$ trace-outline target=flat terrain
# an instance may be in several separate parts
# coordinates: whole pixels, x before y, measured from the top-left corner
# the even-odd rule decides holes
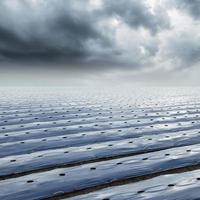
[[[59,199],[84,200],[120,200],[145,199],[158,200],[162,199],[177,200],[193,200],[200,199],[200,88],[194,88],[105,88],[0,88],[0,199],[5,200]]]

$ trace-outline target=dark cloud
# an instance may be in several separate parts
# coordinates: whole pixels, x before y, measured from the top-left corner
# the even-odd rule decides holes
[[[18,66],[22,64],[26,66],[63,66],[67,69],[71,67],[87,69],[106,69],[136,69],[145,67],[150,69],[151,67],[160,65],[159,61],[170,60],[180,67],[186,67],[196,65],[199,61],[200,54],[199,49],[200,40],[198,36],[193,37],[193,33],[188,34],[184,34],[180,37],[175,34],[171,39],[167,40],[162,32],[173,35],[173,29],[168,15],[169,7],[165,8],[165,3],[161,4],[156,1],[155,5],[150,7],[147,0],[14,0],[0,0],[0,69],[10,64]],[[200,0],[174,0],[172,4],[185,11],[191,14],[195,19],[199,19]],[[162,43],[168,43],[162,50]],[[176,21],[174,21],[174,29],[176,29]]]
[[[47,65],[51,63],[70,65],[112,66],[125,65],[140,65],[139,59],[127,60],[120,59],[129,51],[122,49],[116,44],[115,29],[105,22],[113,17],[118,17],[133,29],[142,27],[153,33],[160,31],[161,29],[168,28],[169,22],[165,14],[153,14],[148,6],[143,1],[129,0],[121,0],[117,1],[111,0],[102,0],[102,6],[95,8],[92,7],[91,1],[87,0],[61,0],[57,1],[53,0],[44,1],[18,0],[15,1],[5,0],[0,1],[0,61],[9,62],[25,62],[46,63]],[[146,47],[149,55],[155,54],[155,48],[151,52],[151,48],[147,43]],[[140,49],[138,47],[134,49]]]
[[[155,33],[163,29],[169,28],[170,26],[169,19],[164,9],[159,8],[155,13],[152,12],[150,8],[146,3],[145,5],[146,2],[142,0],[138,1],[139,0],[119,0],[115,1],[111,0],[106,0],[104,1],[105,5],[105,9],[109,15],[111,14],[119,17],[130,26],[134,28],[138,28],[143,27],[149,30],[153,33]]]
[[[39,13],[34,13],[35,10],[32,10],[31,5],[28,1],[17,1],[18,8],[9,14],[3,10],[7,7],[1,3],[1,15],[5,16],[6,21],[0,20],[0,54],[5,60],[22,61],[33,61],[46,62],[55,60],[55,62],[60,61],[67,62],[81,62],[81,60],[87,59],[90,53],[86,43],[90,40],[93,40],[101,46],[110,44],[109,39],[98,31],[95,25],[96,16],[92,12],[86,11],[82,13],[79,13],[79,9],[73,5],[73,1],[60,1],[60,4],[54,5],[55,1],[46,1],[45,4],[40,3]],[[18,14],[22,11],[22,15]],[[27,21],[23,18],[27,17]],[[14,26],[10,26],[10,24],[14,24]],[[9,4],[12,4],[11,0]]]
[[[178,8],[182,10],[184,10],[188,12],[192,17],[196,19],[200,19],[200,1],[198,0],[174,0],[172,1],[173,5],[175,3],[177,7]]]
[[[192,35],[189,33],[183,33],[179,34],[179,37],[173,36],[168,42],[168,47],[166,48],[167,58],[172,60],[178,68],[186,68],[191,67],[195,65],[200,62],[200,36],[196,35]]]

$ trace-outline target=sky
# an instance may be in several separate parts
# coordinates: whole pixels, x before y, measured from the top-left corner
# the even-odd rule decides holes
[[[76,85],[109,84],[115,85],[126,84],[137,86],[200,86],[200,0],[0,0],[0,86],[61,86]]]

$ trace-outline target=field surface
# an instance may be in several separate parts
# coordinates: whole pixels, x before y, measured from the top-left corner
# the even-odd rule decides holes
[[[0,88],[0,200],[7,200],[67,199],[74,200],[185,200],[196,200],[200,198],[200,88],[105,88],[74,88]]]

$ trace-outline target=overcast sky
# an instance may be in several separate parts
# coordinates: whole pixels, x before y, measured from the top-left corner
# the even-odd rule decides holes
[[[113,84],[130,83],[137,85],[200,85],[200,0],[82,0],[0,0],[0,85],[60,85],[89,83],[90,81],[103,82],[112,82]]]

